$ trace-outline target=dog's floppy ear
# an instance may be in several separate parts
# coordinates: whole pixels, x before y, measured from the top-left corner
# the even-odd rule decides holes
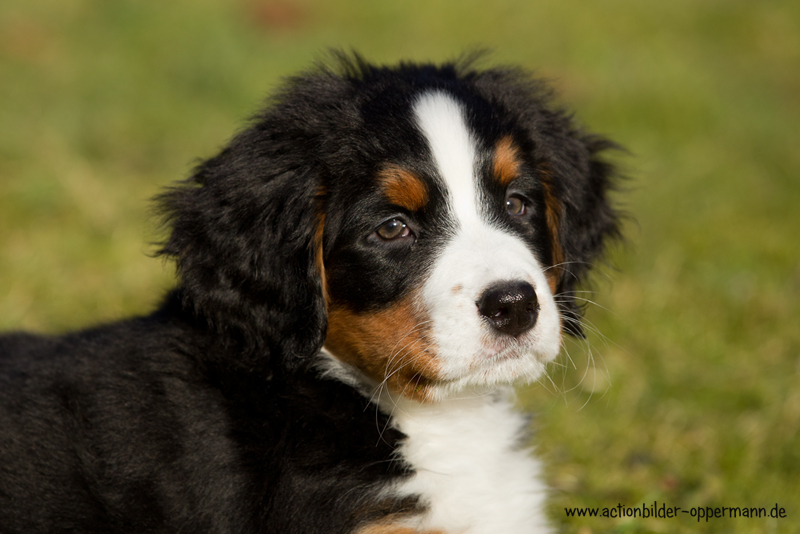
[[[324,220],[320,164],[311,153],[308,122],[299,126],[290,113],[279,109],[265,113],[252,128],[241,133],[217,156],[201,164],[190,179],[159,197],[160,205],[172,232],[159,253],[176,259],[179,278],[179,292],[185,308],[199,320],[205,321],[221,342],[234,345],[242,358],[234,363],[242,368],[259,369],[272,357],[292,366],[319,350],[324,340],[327,323],[320,268],[316,260]]]
[[[604,159],[604,153],[611,149],[620,149],[616,144],[602,137],[584,134],[571,128],[568,140],[563,140],[562,151],[557,171],[552,174],[552,186],[559,205],[559,216],[556,240],[561,252],[561,265],[557,266],[558,276],[555,293],[563,320],[563,328],[566,333],[579,337],[585,337],[581,323],[584,304],[589,299],[580,293],[580,289],[588,273],[602,258],[610,241],[620,238],[620,216],[608,197],[618,178],[615,167]]]

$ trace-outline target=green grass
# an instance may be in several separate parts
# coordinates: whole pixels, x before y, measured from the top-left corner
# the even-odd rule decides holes
[[[214,0],[173,1],[7,0],[0,8],[0,329],[28,329],[53,332],[149,310],[172,281],[172,268],[147,256],[158,233],[147,201],[169,182],[186,176],[197,158],[211,156],[256,108],[281,77],[308,66],[327,47],[354,47],[376,61],[452,58],[465,48],[488,45],[496,62],[522,64],[549,78],[583,123],[620,141],[632,154],[620,160],[631,178],[618,200],[635,219],[627,224],[628,243],[597,276],[588,317],[594,331],[587,343],[571,343],[548,379],[521,392],[521,403],[536,414],[536,447],[546,461],[553,521],[568,532],[782,532],[800,532],[800,181],[800,4],[790,1],[748,2],[743,0],[562,2],[405,1],[401,2]],[[789,517],[783,520],[739,519],[567,519],[564,506],[636,506],[655,500],[674,506],[784,506]]]

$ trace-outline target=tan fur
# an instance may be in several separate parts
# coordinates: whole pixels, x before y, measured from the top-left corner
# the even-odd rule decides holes
[[[562,214],[562,206],[553,192],[552,175],[545,169],[540,172],[540,176],[543,187],[546,213],[546,221],[552,244],[553,267],[545,272],[551,291],[555,294],[563,269],[561,265],[563,261],[563,252],[560,245],[559,234],[560,221]],[[519,158],[519,152],[510,136],[505,136],[496,143],[493,166],[493,178],[504,186],[508,186],[511,182],[519,176],[521,162]]]
[[[505,136],[496,143],[493,165],[493,178],[503,186],[507,186],[519,176],[520,161],[519,160],[519,153],[510,136]]]
[[[560,244],[560,238],[559,231],[562,212],[562,205],[553,192],[552,176],[548,170],[544,169],[540,173],[541,182],[543,186],[546,211],[546,222],[550,236],[552,245],[553,267],[544,272],[548,279],[551,290],[555,295],[557,286],[563,271],[563,251]]]
[[[411,172],[395,165],[386,165],[379,174],[378,179],[384,189],[384,195],[391,203],[406,209],[411,212],[417,211],[422,209],[427,205],[429,198],[426,184],[417,176]]]
[[[324,212],[320,212],[317,219],[317,225],[314,238],[315,254],[315,262],[317,270],[320,276],[323,297],[327,308],[328,296],[327,278],[323,258],[323,239],[325,222],[326,216]]]
[[[435,357],[435,348],[428,336],[427,317],[420,313],[414,303],[415,299],[411,295],[388,308],[357,313],[344,306],[330,303],[328,317],[328,332],[325,345],[337,358],[359,369],[379,384],[384,382],[394,391],[420,401],[427,400],[429,385],[437,380],[439,365]]]
[[[357,530],[355,534],[444,534],[444,532],[440,530],[429,530],[421,531],[408,527],[400,526],[395,524],[381,523],[368,525]]]

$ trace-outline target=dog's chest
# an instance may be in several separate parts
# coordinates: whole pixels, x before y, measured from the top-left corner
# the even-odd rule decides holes
[[[409,526],[419,530],[438,530],[448,533],[479,534],[549,533],[543,510],[545,493],[543,484],[539,480],[539,465],[519,443],[525,424],[524,418],[514,411],[509,401],[490,396],[467,399],[459,399],[428,405],[402,403],[394,409],[394,424],[408,436],[400,450],[404,459],[414,467],[415,474],[397,489],[401,495],[419,495],[428,508],[422,516],[415,517]]]

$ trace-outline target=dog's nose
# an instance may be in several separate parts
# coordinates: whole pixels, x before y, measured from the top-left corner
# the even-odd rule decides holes
[[[505,282],[492,286],[484,291],[477,303],[480,314],[487,318],[490,324],[499,332],[513,336],[517,336],[527,331],[535,324],[540,309],[534,288],[529,283],[522,281],[514,281],[512,282]]]

